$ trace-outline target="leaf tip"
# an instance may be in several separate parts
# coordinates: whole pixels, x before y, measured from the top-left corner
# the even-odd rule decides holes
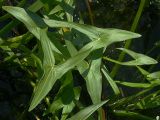
[[[2,6],[2,9],[6,10],[9,6]]]
[[[33,110],[37,105],[34,105],[31,103],[28,110],[29,112]]]

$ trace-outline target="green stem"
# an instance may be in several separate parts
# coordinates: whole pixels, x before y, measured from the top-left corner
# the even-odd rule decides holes
[[[85,0],[89,14],[90,19],[91,23],[91,25],[94,25],[94,23],[92,11],[88,0]]]
[[[135,32],[139,22],[140,18],[142,14],[142,12],[144,8],[146,0],[141,0],[139,7],[133,22],[132,27],[131,25],[131,30],[129,31]],[[115,64],[111,72],[111,77],[113,77],[114,78],[116,74],[120,67],[120,65],[119,64]],[[122,51],[118,58],[118,62],[119,60],[120,62],[124,59],[125,55],[124,51],[123,53]],[[124,47],[124,48],[128,49],[130,47],[132,39],[131,41],[131,39],[127,41]]]

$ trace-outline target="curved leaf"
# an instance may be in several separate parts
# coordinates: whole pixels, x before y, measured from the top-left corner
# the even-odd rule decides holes
[[[90,49],[86,49],[86,51],[80,52],[79,52],[74,56],[67,60],[63,63],[54,67],[53,66],[47,67],[47,71],[46,72],[42,77],[42,78],[38,84],[33,94],[33,97],[29,110],[30,111],[36,107],[45,96],[46,96],[53,86],[57,79],[61,78],[66,72],[73,68],[89,55],[90,51],[91,53],[91,47]]]

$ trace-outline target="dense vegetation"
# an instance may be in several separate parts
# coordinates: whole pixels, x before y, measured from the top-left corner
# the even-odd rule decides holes
[[[160,21],[159,23],[160,4],[160,0],[68,0],[16,0],[0,0],[0,53],[0,119],[3,120],[159,120],[160,100],[160,71],[159,67],[160,55],[160,43],[159,39]]]

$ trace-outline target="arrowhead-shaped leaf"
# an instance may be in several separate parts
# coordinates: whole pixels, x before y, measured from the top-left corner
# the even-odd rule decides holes
[[[128,61],[126,62],[121,62],[116,60],[110,59],[112,58],[104,57],[104,59],[105,59],[112,62],[122,65],[132,66],[141,65],[145,65],[156,64],[157,62],[157,61],[150,57],[139,53],[137,53],[133,51],[123,48],[118,48],[118,49],[123,51],[130,55],[131,57],[135,59],[135,60]]]

